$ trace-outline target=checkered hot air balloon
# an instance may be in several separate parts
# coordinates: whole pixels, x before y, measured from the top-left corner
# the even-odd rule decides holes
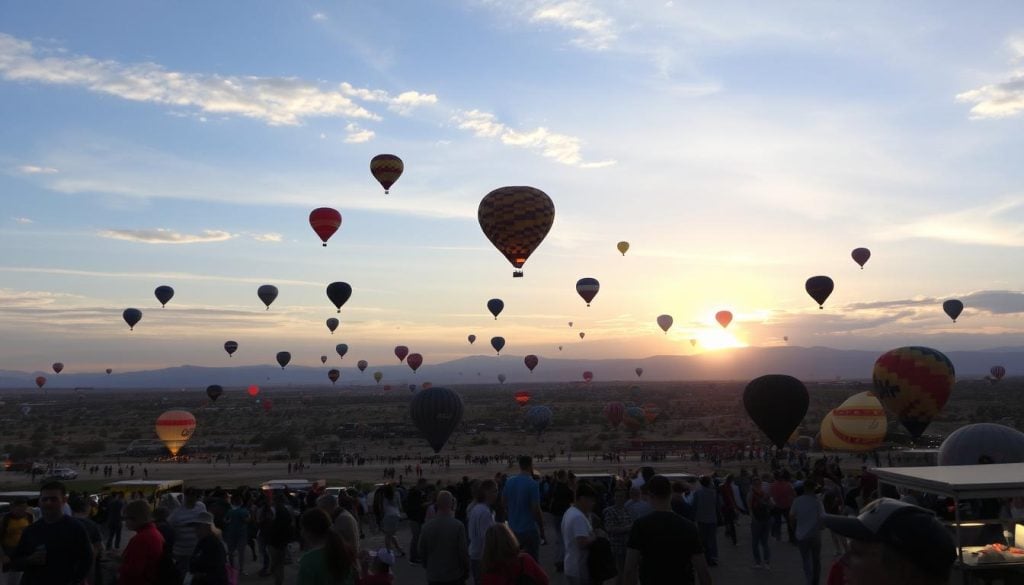
[[[498,250],[517,270],[513,272],[514,277],[522,277],[522,266],[544,239],[553,225],[555,210],[552,200],[544,192],[532,187],[520,186],[510,186],[493,190],[481,200],[478,210],[478,220],[484,234]]]
[[[955,381],[955,370],[951,361],[939,351],[924,347],[902,347],[887,352],[877,359],[873,372],[873,381],[876,395],[887,410],[892,413],[915,439],[921,436],[934,417],[942,410],[949,398]]]

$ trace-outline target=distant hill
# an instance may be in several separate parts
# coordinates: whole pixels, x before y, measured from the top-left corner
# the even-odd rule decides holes
[[[583,370],[593,371],[595,381],[636,381],[635,367],[644,368],[642,381],[708,380],[748,380],[766,373],[786,373],[805,380],[868,379],[879,352],[833,349],[821,347],[784,347],[762,348],[751,347],[685,356],[655,356],[638,359],[564,359],[542,356],[539,365],[532,374],[524,367],[522,356],[472,356],[437,364],[425,363],[415,375],[405,364],[372,365],[362,374],[347,360],[338,385],[374,385],[372,374],[376,370],[385,374],[381,384],[404,385],[431,381],[434,385],[468,383],[496,383],[498,374],[506,374],[508,385],[530,382],[568,382],[581,380]],[[272,365],[227,367],[205,367],[186,365],[164,369],[106,374],[81,374],[66,370],[61,376],[50,372],[0,371],[0,389],[34,388],[34,378],[41,374],[48,378],[46,388],[65,389],[80,387],[104,389],[193,388],[216,384],[228,387],[247,386],[251,384],[281,386],[328,385],[326,373],[330,367],[290,366],[284,370]],[[1000,350],[949,352],[960,378],[982,378],[996,364],[1006,367],[1009,377],[1024,372],[1024,348]]]

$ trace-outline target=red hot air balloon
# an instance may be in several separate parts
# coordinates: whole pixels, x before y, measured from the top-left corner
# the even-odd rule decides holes
[[[328,373],[328,377],[332,383],[332,385],[336,383],[340,376],[340,371],[336,369],[331,369]]]
[[[323,242],[323,246],[327,247],[327,242],[340,227],[342,223],[342,216],[337,210],[330,208],[323,207],[315,209],[309,214],[309,221],[310,225]]]
[[[863,269],[866,262],[870,259],[871,255],[870,249],[865,248],[861,247],[853,250],[851,256],[856,263]]]
[[[409,353],[408,347],[401,345],[394,347],[394,352],[395,356],[399,359],[400,363],[404,361],[406,357]]]
[[[415,373],[422,364],[423,362],[423,356],[418,353],[412,353],[407,356],[406,363],[412,370]]]
[[[60,374],[61,372],[64,368],[64,364],[60,362],[55,362],[57,363],[52,364],[52,368],[55,373]]]
[[[247,390],[247,392],[250,397],[254,397],[258,395],[260,391],[259,387],[256,385],[250,385]]]
[[[36,383],[38,388],[41,389],[45,385],[47,381],[46,377],[42,376],[37,376],[35,379],[35,383]]]
[[[592,381],[593,377],[593,373],[589,371],[584,371],[582,375],[583,378],[585,382],[589,383]]]
[[[385,194],[388,194],[391,186],[397,181],[404,171],[404,163],[398,156],[391,154],[379,154],[372,158],[370,164],[370,169],[372,174],[385,190]]]
[[[613,428],[618,426],[622,423],[625,412],[625,405],[621,402],[611,402],[606,404],[603,410],[604,415]]]
[[[716,321],[724,328],[728,327],[728,325],[732,322],[733,318],[733,314],[729,311],[718,311],[715,316]]]
[[[992,366],[990,370],[991,377],[997,381],[1001,380],[1006,374],[1006,369],[1002,366]]]
[[[519,391],[514,394],[515,400],[520,407],[525,406],[530,400],[532,396],[530,392],[526,391]]]
[[[531,373],[537,366],[539,362],[539,358],[535,355],[531,354],[524,357],[524,363]]]

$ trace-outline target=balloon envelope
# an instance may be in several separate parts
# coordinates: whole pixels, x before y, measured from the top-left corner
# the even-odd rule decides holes
[[[619,241],[616,246],[619,252],[624,256],[629,249],[630,245],[629,242],[623,241]]]
[[[224,350],[228,353],[229,357],[238,349],[238,343],[235,341],[229,341],[224,342]]]
[[[604,416],[613,427],[616,427],[621,424],[625,413],[625,405],[621,402],[610,402],[605,405],[603,412]]]
[[[337,328],[338,328],[339,324],[339,320],[336,318],[330,318],[326,320],[326,327],[331,331],[332,335]]]
[[[547,429],[550,425],[553,419],[553,413],[549,407],[543,405],[539,405],[530,408],[525,415],[525,420],[530,430],[540,433]]]
[[[856,263],[862,268],[871,256],[870,250],[866,248],[861,247],[855,249],[851,252],[851,256]]]
[[[591,382],[594,376],[592,372],[588,371],[584,371],[582,374],[582,378],[587,382]]]
[[[163,413],[156,419],[156,433],[158,437],[165,445],[170,452],[172,456],[176,456],[181,449],[193,435],[196,425],[195,417],[189,412],[182,410],[171,410]]]
[[[340,371],[336,369],[331,369],[328,373],[328,377],[332,384],[336,383],[340,376]]]
[[[915,439],[921,435],[933,419],[942,409],[948,400],[955,382],[955,369],[950,360],[939,351],[924,347],[903,347],[888,351],[876,360],[872,376],[876,395],[888,411],[892,413]]]
[[[401,158],[392,154],[380,154],[373,157],[370,162],[370,169],[371,173],[384,189],[387,195],[391,186],[397,181],[404,171],[404,164]]]
[[[1005,368],[1002,366],[992,366],[990,369],[991,376],[997,380],[1001,380],[1005,376],[1006,372]]]
[[[309,216],[309,222],[311,226],[326,247],[327,242],[340,227],[342,223],[342,215],[336,210],[331,208],[321,207],[313,210]]]
[[[484,234],[498,250],[516,269],[520,269],[544,239],[553,225],[555,210],[552,200],[543,192],[533,187],[517,186],[497,188],[482,199],[478,208],[478,220]],[[522,275],[521,271],[517,271],[514,275]]]
[[[476,341],[476,335],[470,334],[467,338],[469,343],[472,344]]]
[[[284,351],[276,353],[276,360],[283,370],[286,365],[290,362],[291,358],[290,352]]]
[[[745,390],[743,399],[744,407],[752,420],[778,448],[782,448],[805,416],[809,403],[809,393],[801,381],[789,375],[772,374],[759,377],[749,383]]]
[[[461,422],[463,414],[463,403],[460,396],[447,388],[439,387],[433,387],[423,390],[415,395],[410,405],[410,415],[417,428],[435,452],[439,453],[453,432]]]
[[[336,344],[335,350],[339,357],[343,359],[345,355],[349,349],[348,345],[344,343]]]
[[[581,340],[585,338],[586,333],[581,331],[578,335]]]
[[[414,374],[423,363],[423,356],[418,353],[412,353],[407,356],[406,364],[413,370]]]
[[[37,376],[35,379],[35,384],[36,382],[37,387],[41,389],[46,383],[47,381],[46,377],[42,376]]]
[[[728,327],[733,319],[733,314],[729,311],[718,311],[715,316],[716,321],[724,328]]]
[[[105,371],[107,375],[110,375],[112,372],[113,371],[112,368],[105,368],[107,369]]]
[[[359,360],[357,363],[357,368],[362,372],[366,370],[368,366],[368,362],[365,360]]]
[[[174,294],[174,289],[170,286],[166,285],[162,285],[155,288],[154,294],[158,301],[161,303],[162,307],[173,298]]]
[[[503,384],[506,380],[507,379],[505,375],[506,374],[500,374],[496,377],[499,381],[499,383]]]
[[[493,349],[495,349],[496,353],[500,354],[501,349],[505,346],[505,338],[498,336],[491,338],[491,345]]]
[[[532,396],[530,392],[524,391],[519,391],[514,394],[515,400],[519,406],[525,406],[530,400]]]
[[[873,392],[861,392],[849,398],[828,414],[821,424],[820,433],[821,446],[825,449],[848,452],[870,451],[879,447],[884,441],[887,429],[887,421],[884,408]]]
[[[254,397],[258,395],[260,391],[259,387],[255,385],[250,385],[247,390],[248,395],[252,397]]]
[[[645,413],[641,407],[635,406],[630,406],[625,409],[623,420],[624,426],[629,430],[634,432],[643,427],[646,421]]]
[[[340,314],[340,309],[349,299],[352,293],[352,288],[348,283],[342,282],[333,282],[327,286],[326,292],[329,299],[335,306]]]
[[[806,292],[819,304],[819,308],[822,309],[824,303],[834,290],[834,282],[829,276],[813,276],[806,281],[805,286]]]
[[[524,357],[524,363],[531,373],[539,363],[539,358],[535,355],[531,354]]]
[[[635,372],[637,376],[637,377],[641,377],[644,371],[644,369],[640,367],[636,367],[638,368],[635,368]]]
[[[383,373],[379,371],[375,371],[373,375],[374,380],[379,384],[383,377]]]
[[[945,313],[955,322],[962,312],[964,308],[963,302],[954,299],[945,301],[942,306]]]
[[[52,364],[52,369],[53,369],[55,373],[60,374],[61,372],[64,368],[64,364],[60,362],[55,362],[57,363]]]
[[[259,298],[266,306],[268,311],[270,306],[278,296],[278,288],[272,285],[263,285],[258,288],[257,294]]]
[[[490,313],[494,316],[495,320],[502,311],[504,307],[504,302],[500,299],[494,298],[487,301],[486,305]]]
[[[409,352],[408,347],[401,345],[394,347],[394,355],[399,359],[400,363],[404,361]]]
[[[326,364],[327,359],[328,359],[326,355],[321,355],[320,359],[322,364]]]
[[[959,428],[948,436],[940,447],[938,465],[976,465],[983,462],[999,464],[1024,462],[1024,433],[1007,426],[991,423],[976,423]]]
[[[657,323],[660,328],[666,333],[672,326],[674,321],[672,316],[664,314],[657,317]]]
[[[215,402],[223,393],[223,388],[219,385],[211,385],[207,387],[206,392],[208,396],[211,400]]]
[[[599,281],[593,278],[588,277],[579,279],[576,284],[576,290],[579,295],[586,303],[588,307],[599,291],[600,287]]]
[[[129,326],[132,331],[134,327],[142,318],[142,313],[140,310],[133,308],[129,308],[124,310],[122,315],[124,320]]]

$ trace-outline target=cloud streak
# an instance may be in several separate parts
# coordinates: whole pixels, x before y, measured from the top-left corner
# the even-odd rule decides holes
[[[17,170],[21,173],[29,175],[42,174],[54,174],[58,172],[58,169],[51,167],[32,165],[20,165]],[[2,42],[1,38],[0,42]]]
[[[893,240],[919,238],[941,240],[964,244],[976,244],[1006,247],[1024,247],[1024,227],[1014,216],[1014,212],[1024,210],[1024,197],[1017,196],[1003,199],[980,206],[955,211],[929,215],[902,225],[887,227],[885,232],[877,234],[879,238]]]
[[[532,11],[530,22],[561,28],[576,34],[571,43],[584,49],[602,50],[607,49],[618,37],[615,20],[588,1],[580,0],[569,0],[557,2],[543,2]]]
[[[351,143],[355,144],[367,142],[376,136],[374,131],[361,128],[358,124],[352,123],[348,123],[345,128],[347,134],[344,141],[347,143]]]
[[[591,162],[585,161],[582,155],[582,139],[553,132],[542,126],[531,130],[522,131],[511,128],[500,122],[493,113],[474,109],[459,112],[454,116],[453,121],[459,129],[467,131],[481,138],[497,138],[505,145],[537,151],[544,156],[562,164],[584,168],[600,168],[617,164],[614,160]]]
[[[101,237],[111,239],[149,244],[184,244],[205,243],[225,241],[234,238],[233,234],[220,230],[204,230],[197,234],[187,234],[164,228],[133,230],[113,229],[103,230],[97,233]]]

